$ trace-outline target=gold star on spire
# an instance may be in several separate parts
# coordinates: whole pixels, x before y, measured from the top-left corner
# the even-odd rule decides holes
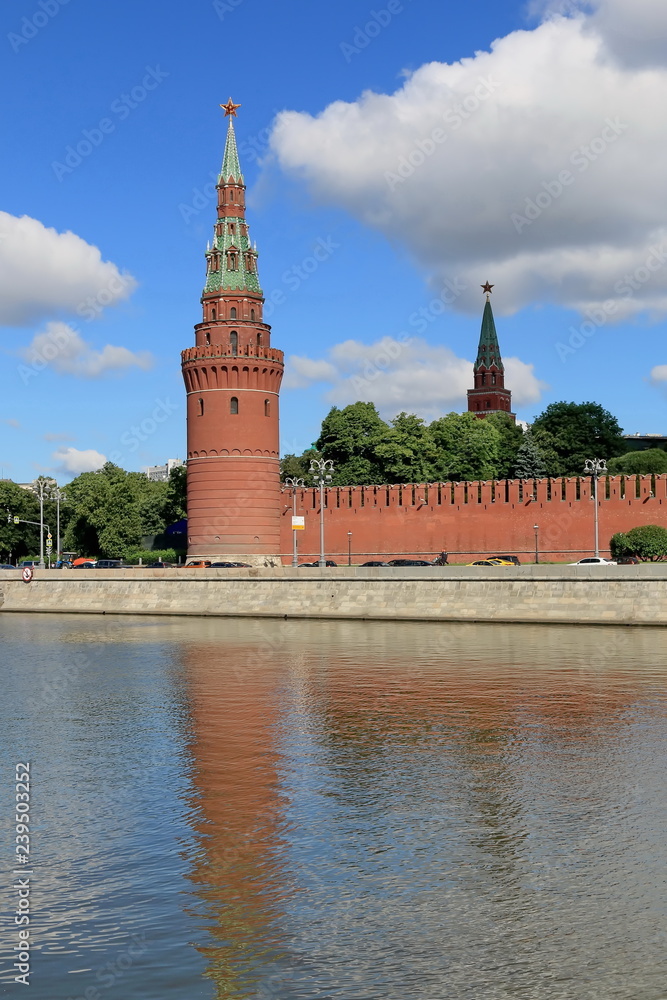
[[[227,104],[221,104],[220,106],[225,112],[225,117],[230,116],[237,117],[236,109],[242,106],[241,104],[234,104],[230,96]]]
[[[490,284],[487,279],[487,281],[485,284],[481,286],[483,290],[483,292],[487,294],[487,296],[490,294],[494,285]]]

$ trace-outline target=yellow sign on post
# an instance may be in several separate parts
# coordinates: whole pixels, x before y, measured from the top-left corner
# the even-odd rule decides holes
[[[292,530],[301,530],[305,529],[305,516],[298,516],[292,515]]]

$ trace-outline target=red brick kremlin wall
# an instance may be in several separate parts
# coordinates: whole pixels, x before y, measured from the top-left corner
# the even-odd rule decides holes
[[[542,561],[574,560],[594,553],[594,511],[591,479],[559,479],[328,488],[325,492],[325,544],[327,557],[346,565],[348,557],[348,532],[351,532],[352,563],[359,563],[371,558],[420,557],[431,558],[442,550],[450,552],[450,562],[464,562],[498,553],[517,554],[522,561],[535,561],[535,524],[539,525],[538,544]],[[601,477],[598,487],[600,553],[608,556],[610,535],[639,525],[658,524],[667,527],[667,476]],[[297,514],[305,516],[306,529],[297,531],[299,561],[312,561],[319,555],[319,489],[297,489]],[[281,539],[281,551],[284,563],[291,563],[292,541],[292,490],[284,488]]]

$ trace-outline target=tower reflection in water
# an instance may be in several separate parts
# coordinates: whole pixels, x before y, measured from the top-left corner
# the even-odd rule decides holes
[[[659,850],[638,871],[635,854],[651,842],[653,822],[644,800],[654,797],[649,762],[665,727],[665,662],[642,670],[636,664],[655,663],[655,632],[331,622],[228,622],[206,623],[202,640],[183,643],[193,727],[194,803],[201,814],[191,876],[206,906],[211,943],[203,946],[219,998],[393,996],[402,987],[418,998],[465,997],[473,967],[482,991],[494,983],[546,998],[557,974],[582,983],[581,996],[604,996],[588,989],[588,963],[595,959],[600,990],[616,987],[620,960],[634,983],[657,971],[649,931],[657,911],[650,884],[659,880]]]

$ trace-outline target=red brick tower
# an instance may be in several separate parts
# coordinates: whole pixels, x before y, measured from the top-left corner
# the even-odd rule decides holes
[[[270,327],[262,322],[263,297],[258,278],[256,247],[251,243],[245,216],[245,185],[239,162],[232,119],[238,107],[230,100],[224,108],[229,124],[222,166],[217,185],[218,205],[212,245],[206,250],[207,274],[202,300],[203,320],[195,328],[195,347],[182,351],[182,368],[187,394],[188,558],[212,558],[261,564],[279,563],[281,498],[279,475],[279,390],[283,373],[283,353],[270,347]]]
[[[515,421],[515,415],[511,411],[511,391],[504,387],[504,370],[490,300],[492,286],[487,282],[482,288],[486,294],[486,298],[476,362],[474,366],[474,388],[467,391],[468,411],[482,418],[494,412],[505,412]]]

